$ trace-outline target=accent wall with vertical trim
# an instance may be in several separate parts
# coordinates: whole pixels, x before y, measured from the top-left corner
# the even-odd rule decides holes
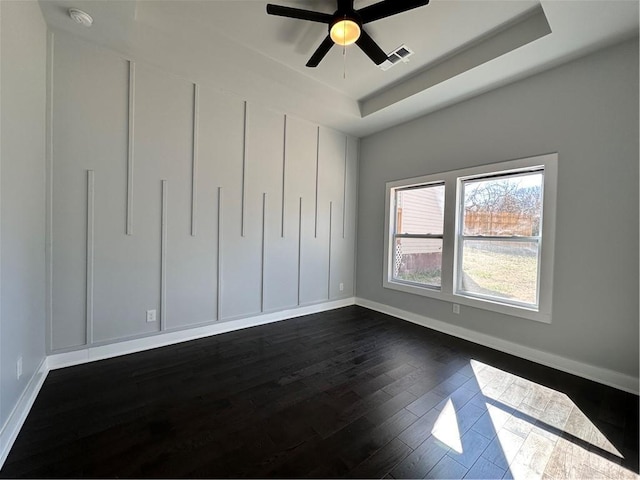
[[[129,58],[63,32],[54,32],[51,51],[52,139],[52,219],[50,229],[52,276],[49,286],[52,304],[48,352],[60,352],[304,306],[327,301],[353,297],[357,160],[358,140],[262,104],[251,102],[196,80],[177,76],[138,58]],[[156,310],[156,321],[147,321],[147,310]]]

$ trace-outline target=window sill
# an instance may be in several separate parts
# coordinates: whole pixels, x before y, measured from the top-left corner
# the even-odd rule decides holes
[[[551,314],[531,309],[501,303],[488,300],[473,298],[462,295],[443,292],[436,289],[398,282],[390,281],[384,281],[382,285],[386,288],[407,293],[431,298],[443,301],[494,312],[511,316],[539,322],[549,324],[551,323]]]

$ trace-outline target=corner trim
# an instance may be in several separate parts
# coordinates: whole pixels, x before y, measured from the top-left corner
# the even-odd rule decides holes
[[[619,372],[574,360],[505,340],[444,322],[425,316],[386,305],[362,298],[357,297],[354,304],[373,310],[450,335],[510,354],[528,360],[568,373],[637,395],[639,391],[639,379]]]
[[[236,320],[212,323],[207,325],[184,330],[168,331],[159,335],[86,348],[74,351],[49,355],[48,360],[48,366],[50,370],[81,364],[147,350],[242,329],[280,321],[343,307],[355,304],[355,297],[348,298],[265,314],[261,314]]]
[[[18,435],[37,396],[46,378],[49,371],[47,357],[44,357],[28,383],[5,423],[0,430],[0,467],[1,469]]]

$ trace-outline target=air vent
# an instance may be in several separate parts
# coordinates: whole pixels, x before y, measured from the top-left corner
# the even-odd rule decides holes
[[[414,53],[410,48],[405,45],[402,45],[389,53],[386,61],[379,65],[378,65],[381,70],[385,71],[401,61],[407,64],[410,56]]]

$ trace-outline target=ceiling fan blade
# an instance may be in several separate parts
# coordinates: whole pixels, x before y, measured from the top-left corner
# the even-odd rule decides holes
[[[429,0],[385,0],[361,9],[357,11],[361,18],[363,24],[371,22],[397,14],[416,8],[429,4]]]
[[[362,29],[359,39],[355,42],[361,49],[376,65],[380,65],[387,59],[387,55],[369,35]]]
[[[307,67],[317,67],[320,62],[326,55],[334,44],[334,43],[329,34],[323,41],[306,64]]]
[[[295,8],[271,4],[267,4],[266,8],[267,14],[299,19],[328,24],[332,21],[332,15],[318,12]]]

